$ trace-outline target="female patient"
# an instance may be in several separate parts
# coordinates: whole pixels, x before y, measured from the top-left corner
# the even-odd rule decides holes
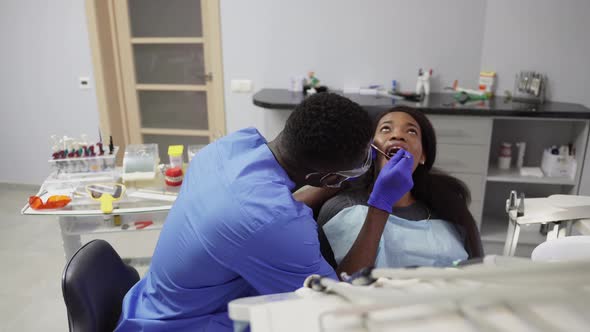
[[[414,184],[411,190],[395,203],[386,224],[378,246],[374,266],[379,267],[437,266],[450,266],[456,261],[483,256],[478,230],[468,208],[469,194],[463,183],[452,177],[432,170],[436,154],[436,139],[433,127],[429,121],[421,112],[408,107],[400,106],[392,109],[378,117],[374,138],[374,145],[383,153],[377,153],[373,168],[360,178],[353,182],[352,188],[347,189],[329,200],[323,205],[318,216],[318,225],[322,226],[338,265],[345,258],[360,231],[368,211],[367,201],[377,176],[388,160],[400,149],[406,150],[414,157],[412,178]],[[353,264],[343,269],[340,265],[338,270],[352,272],[358,267]]]

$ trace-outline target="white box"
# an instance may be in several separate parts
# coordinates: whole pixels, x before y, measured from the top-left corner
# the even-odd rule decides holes
[[[479,90],[485,93],[490,96],[494,95],[496,74],[495,72],[480,72],[479,83]]]
[[[574,156],[566,155],[557,155],[551,154],[549,150],[544,150],[541,164],[541,168],[545,176],[552,177],[568,177],[574,179],[577,167],[577,163]]]

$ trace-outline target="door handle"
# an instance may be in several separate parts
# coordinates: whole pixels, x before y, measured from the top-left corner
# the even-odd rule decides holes
[[[211,82],[213,80],[213,76],[212,72],[208,72],[210,73],[202,74],[198,74],[194,75],[198,78],[201,78],[205,80],[207,82]]]

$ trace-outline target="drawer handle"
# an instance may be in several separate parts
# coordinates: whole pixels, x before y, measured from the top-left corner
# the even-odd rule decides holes
[[[436,132],[437,136],[450,137],[463,137],[467,135],[464,135],[464,131],[460,129],[455,129],[457,130],[436,130]]]

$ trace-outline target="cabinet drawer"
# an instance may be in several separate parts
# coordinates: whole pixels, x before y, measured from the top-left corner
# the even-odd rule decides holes
[[[483,191],[484,177],[483,175],[462,173],[450,173],[450,175],[457,178],[465,183],[470,192],[472,201],[479,201],[483,200]]]
[[[462,144],[481,144],[488,145],[491,137],[492,120],[487,118],[468,117],[456,116],[444,116],[438,115],[436,116],[428,116],[432,123],[436,133],[437,140],[439,143]]]
[[[448,173],[460,173],[485,174],[487,167],[487,162],[488,152],[485,145],[465,145],[443,144],[437,144],[437,154],[434,166]]]

